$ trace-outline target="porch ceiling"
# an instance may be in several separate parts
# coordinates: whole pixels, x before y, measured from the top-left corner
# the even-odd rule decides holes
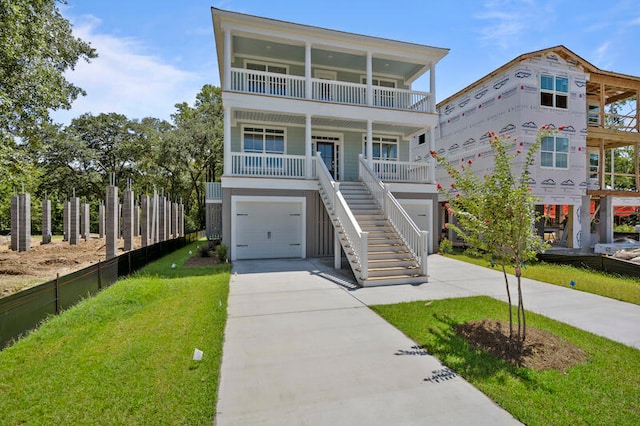
[[[640,90],[640,88],[622,85],[604,84],[604,90],[605,104],[610,104],[616,102],[626,100],[635,97]],[[600,100],[601,88],[600,82],[589,82],[587,85],[586,94],[589,99]]]
[[[295,63],[304,66],[305,46],[280,42],[276,40],[267,40],[235,35],[233,39],[233,52],[237,55],[258,58],[275,62]],[[342,51],[335,49],[312,48],[312,63],[314,67],[324,67],[330,69],[354,70],[356,72],[366,73],[366,56],[364,52],[360,54]],[[425,66],[421,64],[406,62],[376,57],[372,58],[372,70],[374,74],[402,77],[407,80],[420,71]]]
[[[254,111],[234,110],[234,120],[238,121],[278,123],[276,124],[305,127],[305,116],[301,115],[272,113],[268,112]],[[362,121],[313,116],[312,119],[312,127],[327,130],[337,130],[361,132],[366,132],[366,122]],[[374,133],[384,133],[401,134],[403,138],[407,138],[414,134],[423,130],[423,128],[414,126],[405,126],[373,122],[372,127]]]

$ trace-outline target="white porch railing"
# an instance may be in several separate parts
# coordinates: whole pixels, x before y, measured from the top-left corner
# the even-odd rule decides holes
[[[299,99],[307,99],[305,77],[286,74],[273,73],[232,67],[230,87],[233,91]],[[354,105],[367,106],[367,85],[342,81],[328,80],[311,78],[312,93],[308,98],[312,100]],[[430,106],[430,93],[403,89],[377,87],[373,88],[373,106],[389,109],[395,109],[419,112],[432,112]]]
[[[373,160],[373,170],[380,180],[386,181],[397,182],[426,183],[430,183],[429,176],[429,165],[426,163],[406,162],[378,160]]]
[[[231,152],[231,175],[289,178],[306,178],[306,157],[294,155],[277,154],[245,153]]]
[[[231,71],[231,90],[243,92],[280,96],[291,98],[305,98],[305,78],[303,77],[284,74],[272,73],[261,71],[233,68]]]
[[[221,202],[222,200],[222,190],[220,182],[206,182],[206,201]]]
[[[386,108],[406,110],[410,110],[418,112],[429,112],[429,98],[430,94],[426,92],[421,92],[404,89],[384,88],[374,87],[373,92],[374,105],[377,106]]]
[[[331,80],[317,79],[312,79],[312,99],[322,101],[346,104],[362,105],[366,105],[367,101],[366,96],[366,85]]]
[[[369,166],[361,153],[359,159],[359,175],[377,202],[383,209],[385,216],[391,223],[407,247],[415,257],[419,265],[421,275],[427,275],[428,237],[428,232],[419,229],[401,206],[397,200]]]
[[[334,181],[319,153],[317,153],[316,163],[318,178],[322,188],[328,198],[328,207],[332,209],[341,228],[344,236],[347,240],[349,248],[358,263],[360,270],[361,279],[365,281],[368,277],[368,232],[362,230],[347,205],[346,201],[340,191],[339,182]]]

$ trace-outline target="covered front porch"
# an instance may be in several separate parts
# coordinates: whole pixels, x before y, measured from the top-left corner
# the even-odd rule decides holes
[[[418,162],[412,160],[411,141],[416,135],[427,133],[424,143],[432,146],[432,129],[413,123],[392,123],[369,119],[348,119],[324,115],[277,113],[229,107],[225,114],[224,177],[276,178],[281,179],[317,179],[317,165],[314,158],[318,154],[335,180],[358,180],[358,156],[362,153],[371,168],[381,180],[389,182],[420,183],[433,183],[435,179],[435,165],[431,159]]]

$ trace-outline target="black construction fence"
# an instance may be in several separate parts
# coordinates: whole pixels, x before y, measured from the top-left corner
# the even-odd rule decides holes
[[[131,274],[149,263],[175,251],[203,237],[204,231],[188,233],[183,237],[168,240],[135,250],[129,251],[109,260],[99,262],[81,270],[71,273],[0,299],[0,351],[11,342],[26,332],[33,329],[47,317],[57,314],[84,299],[115,283],[119,278]]]
[[[579,255],[551,254],[544,253],[537,256],[539,260],[549,263],[556,263],[569,265],[577,267],[587,268],[612,274],[637,278],[640,277],[640,264],[625,260],[602,255],[592,254]]]

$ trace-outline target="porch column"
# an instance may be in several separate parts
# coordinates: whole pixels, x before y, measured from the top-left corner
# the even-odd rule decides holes
[[[431,64],[430,69],[430,89],[429,108],[429,112],[435,112],[436,87],[435,68],[435,64]]]
[[[600,224],[599,222],[600,229],[600,243],[613,243],[613,196],[600,196]]]
[[[373,105],[373,95],[372,72],[372,56],[371,52],[367,52],[366,61],[366,83],[367,105]]]
[[[373,160],[372,137],[372,122],[371,120],[367,120],[367,128],[366,151],[367,163],[373,170]]]
[[[224,49],[223,58],[224,62],[223,67],[224,79],[223,86],[223,90],[230,90],[231,86],[231,61],[232,39],[231,34],[229,30],[224,30]]]
[[[312,84],[311,77],[312,79],[311,56],[311,44],[308,42],[306,42],[305,47],[305,99],[312,99]]]
[[[223,138],[224,152],[224,156],[223,175],[232,175],[231,143],[231,114],[232,112],[230,107],[223,106],[224,114],[224,134]]]
[[[342,262],[341,255],[341,251],[342,249],[340,241],[340,234],[338,233],[336,228],[334,226],[334,268],[339,270],[341,267]]]
[[[430,154],[431,151],[435,151],[435,128],[431,127],[428,131],[429,135],[429,155],[427,161],[429,165],[428,168],[428,179],[429,183],[435,183],[436,179],[436,160]]]
[[[591,225],[590,208],[590,204],[591,200],[589,195],[583,195],[581,198],[580,221],[581,231],[579,244],[581,253],[590,253],[591,237]]]
[[[306,113],[305,122],[305,146],[306,168],[306,178],[310,180],[313,176],[312,171],[312,159],[313,155],[312,150],[312,134],[311,115]]]
[[[599,151],[598,176],[598,181],[599,189],[605,189],[605,158],[604,139],[600,139]]]

